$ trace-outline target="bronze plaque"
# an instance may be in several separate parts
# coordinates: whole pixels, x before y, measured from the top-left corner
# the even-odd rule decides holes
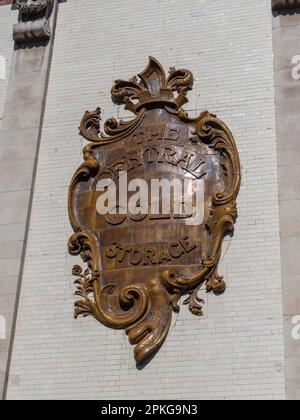
[[[205,286],[208,292],[222,293],[225,289],[225,282],[217,271],[221,253],[222,241],[226,235],[232,235],[237,214],[236,199],[240,185],[240,163],[234,139],[227,126],[214,115],[205,110],[196,118],[190,118],[181,107],[187,102],[186,93],[193,88],[193,76],[189,70],[170,68],[168,78],[159,62],[150,56],[148,67],[140,74],[126,81],[117,80],[111,91],[113,102],[124,106],[136,115],[134,119],[119,122],[113,118],[106,121],[102,128],[99,108],[92,112],[86,112],[81,122],[80,133],[89,143],[83,150],[84,162],[77,170],[71,182],[69,193],[69,215],[74,232],[69,241],[69,252],[73,255],[80,255],[88,268],[83,272],[81,267],[75,266],[72,273],[77,276],[77,295],[79,299],[75,304],[75,317],[91,315],[104,325],[116,329],[125,329],[131,344],[135,345],[134,353],[137,364],[145,363],[161,346],[169,331],[173,311],[179,311],[179,302],[182,296],[186,295],[184,302],[194,315],[201,315],[203,302],[198,296],[200,287]]]

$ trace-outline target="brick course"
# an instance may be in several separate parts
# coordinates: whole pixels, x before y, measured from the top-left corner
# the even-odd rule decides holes
[[[278,199],[277,161],[275,127],[271,13],[269,0],[219,0],[215,2],[209,0],[182,2],[178,0],[124,0],[120,2],[116,0],[73,0],[60,5],[35,189],[7,398],[11,399],[24,398],[129,398],[197,398],[201,399],[272,398],[284,399],[285,395]],[[229,287],[223,296],[206,296],[205,314],[204,318],[195,318],[183,307],[162,349],[142,371],[137,370],[132,359],[132,351],[123,332],[106,329],[91,318],[73,320],[73,280],[70,267],[77,260],[67,256],[66,241],[71,232],[67,212],[67,190],[72,174],[81,161],[82,141],[78,135],[77,128],[83,111],[102,105],[103,117],[127,115],[111,103],[109,92],[114,78],[127,78],[143,69],[149,55],[153,55],[166,67],[174,65],[189,68],[196,77],[194,90],[190,95],[189,112],[193,115],[206,108],[215,113],[229,125],[235,135],[242,161],[243,181],[239,199],[239,216],[234,240],[228,240],[221,270]]]

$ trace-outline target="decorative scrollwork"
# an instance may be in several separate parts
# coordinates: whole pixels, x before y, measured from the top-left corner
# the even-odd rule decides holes
[[[189,90],[192,90],[193,84],[193,77],[192,73],[188,70],[186,69],[182,69],[176,70],[176,68],[172,67],[169,72],[169,76],[167,80],[167,88],[169,88],[185,96]]]
[[[17,0],[16,3],[17,7],[23,15],[32,16],[37,14],[44,10],[48,5],[50,0]]]
[[[129,81],[117,80],[111,91],[112,99],[114,103],[120,105],[124,104],[126,109],[136,114],[143,108],[149,108],[159,103],[164,102],[170,107],[178,110],[181,106],[187,102],[186,95],[188,91],[192,89],[193,83],[193,74],[188,70],[184,69],[176,70],[174,67],[170,69],[170,73],[167,79],[164,70],[159,62],[152,57],[149,57],[149,63],[145,70],[137,76],[130,78]],[[177,92],[178,96],[174,97],[173,92]]]
[[[92,143],[97,143],[97,145],[102,144],[100,143],[106,144],[111,143],[117,141],[121,138],[130,134],[141,122],[145,114],[145,111],[141,111],[136,118],[127,122],[122,120],[118,122],[115,118],[111,118],[106,121],[103,126],[103,132],[101,129],[101,108],[97,107],[93,112],[86,111],[81,121],[79,129],[80,134],[86,139]]]
[[[226,286],[223,277],[218,274],[217,270],[221,255],[222,243],[225,236],[230,235],[232,236],[234,232],[234,227],[237,217],[237,211],[236,198],[238,194],[241,180],[240,171],[240,165],[238,153],[233,136],[225,124],[218,120],[214,114],[204,112],[195,120],[196,124],[198,139],[205,144],[209,144],[211,148],[220,152],[226,162],[224,170],[226,173],[227,182],[224,191],[216,193],[212,198],[208,216],[205,222],[205,226],[209,235],[209,249],[208,258],[204,260],[200,271],[194,276],[190,278],[183,278],[168,271],[162,272],[162,279],[168,290],[174,293],[179,290],[183,293],[187,293],[191,295],[184,303],[189,305],[189,309],[193,314],[202,315],[202,306],[197,297],[198,289],[205,283],[207,292],[224,293]]]
[[[137,363],[141,364],[150,359],[161,346],[169,331],[173,312],[179,312],[179,300],[185,295],[184,303],[194,315],[202,316],[204,300],[199,297],[199,292],[202,287],[208,292],[223,293],[226,287],[224,279],[218,273],[224,236],[233,235],[237,214],[236,200],[241,182],[239,155],[233,137],[227,126],[214,115],[204,110],[196,119],[191,119],[181,107],[187,100],[186,96],[193,84],[193,77],[190,71],[171,69],[168,78],[159,62],[150,56],[148,67],[137,77],[133,77],[128,82],[117,80],[111,91],[113,101],[118,104],[123,104],[136,115],[134,119],[125,122],[110,118],[102,125],[100,108],[84,114],[80,126],[80,134],[90,142],[83,150],[84,161],[74,174],[69,191],[69,216],[74,232],[69,241],[69,252],[73,255],[80,255],[88,268],[84,271],[78,266],[74,266],[73,273],[77,278],[75,282],[77,287],[76,294],[80,299],[75,302],[75,316],[92,316],[106,326],[116,329],[124,329],[131,344],[135,346],[134,352]],[[201,227],[204,245],[197,269],[191,269],[188,263],[149,268],[113,269],[105,269],[103,259],[104,248],[102,234],[90,210],[94,189],[102,169],[107,163],[101,157],[120,151],[118,164],[125,159],[126,148],[131,150],[132,138],[142,131],[145,135],[140,142],[149,141],[148,125],[150,121],[152,134],[155,126],[158,130],[154,135],[155,142],[162,138],[161,127],[171,123],[171,131],[184,126],[187,135],[185,140],[188,147],[193,147],[193,154],[201,156],[201,150],[208,150],[207,156],[213,156],[219,163],[218,178],[222,180],[217,187],[210,185],[212,193],[206,194],[205,219]],[[131,242],[135,224],[129,226]],[[182,266],[187,268],[188,275],[183,275]],[[149,163],[145,169],[145,173],[150,170]],[[112,226],[110,233],[116,237]],[[148,146],[141,150],[149,150]],[[165,254],[163,259],[168,260]]]

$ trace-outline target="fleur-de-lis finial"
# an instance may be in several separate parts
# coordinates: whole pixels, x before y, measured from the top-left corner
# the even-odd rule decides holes
[[[167,79],[164,69],[154,57],[149,57],[149,62],[145,70],[136,76],[130,78],[129,81],[117,80],[111,91],[113,103],[120,105],[124,104],[125,108],[136,114],[143,108],[148,108],[160,106],[162,107],[166,106],[175,109],[181,108],[188,100],[186,97],[187,92],[192,89],[193,83],[193,74],[188,70],[184,69],[176,70],[175,67],[171,68]]]

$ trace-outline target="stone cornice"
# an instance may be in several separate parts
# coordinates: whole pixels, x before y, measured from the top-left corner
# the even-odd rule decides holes
[[[300,0],[272,0],[272,9],[275,10],[284,10],[296,8],[300,7]]]
[[[21,22],[15,25],[14,26],[13,38],[16,43],[24,43],[31,42],[39,40],[48,40],[51,36],[51,30],[50,25],[48,19],[44,18],[38,20],[26,22]]]
[[[13,26],[13,38],[16,44],[24,44],[38,42],[48,40],[51,38],[51,28],[49,20],[51,16],[53,4],[53,0],[16,0],[16,4],[19,10],[19,21]]]

